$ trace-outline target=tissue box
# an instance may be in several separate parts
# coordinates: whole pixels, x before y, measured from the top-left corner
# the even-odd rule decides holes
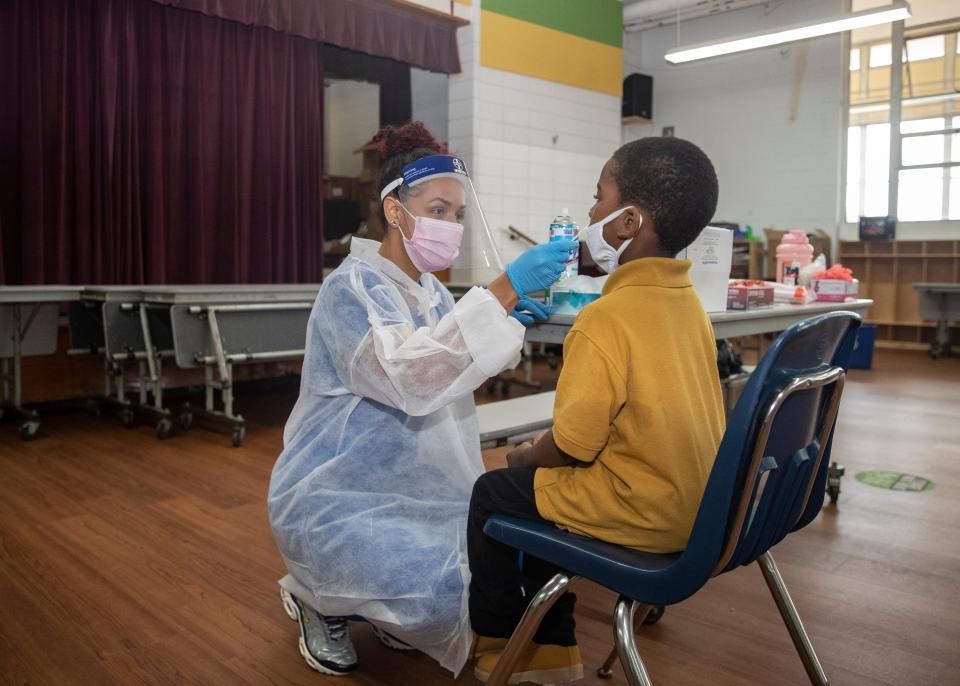
[[[584,293],[571,291],[551,292],[552,305],[554,308],[554,314],[566,315],[579,313],[586,306],[600,297],[600,293]]]
[[[772,287],[766,285],[762,282],[755,282],[731,281],[728,286],[727,305],[727,310],[746,310],[769,306],[773,306],[774,296],[774,291]]]
[[[816,301],[837,302],[844,302],[849,298],[855,298],[858,293],[858,280],[854,279],[852,282],[836,279],[814,279],[810,282],[816,296]]]
[[[677,259],[687,259],[691,260],[690,278],[706,312],[724,312],[727,308],[727,292],[732,262],[733,232],[728,229],[707,226],[693,243],[677,255]]]
[[[591,277],[583,275],[558,280],[548,291],[548,303],[554,307],[554,314],[567,315],[574,315],[578,313],[589,304],[600,297],[607,277]]]

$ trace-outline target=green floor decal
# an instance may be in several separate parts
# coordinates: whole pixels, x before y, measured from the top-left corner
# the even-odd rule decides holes
[[[884,471],[866,471],[855,473],[856,480],[867,485],[879,488],[898,491],[928,491],[934,489],[934,482],[918,476],[896,472]]]

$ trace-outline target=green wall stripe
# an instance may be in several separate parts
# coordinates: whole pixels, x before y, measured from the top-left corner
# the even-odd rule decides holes
[[[623,7],[621,0],[482,0],[481,9],[500,14],[616,47],[622,47],[623,25],[622,17]]]

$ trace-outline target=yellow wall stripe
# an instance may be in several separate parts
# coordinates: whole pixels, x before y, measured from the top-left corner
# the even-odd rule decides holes
[[[481,9],[480,43],[481,65],[617,96],[622,96],[622,49]]]

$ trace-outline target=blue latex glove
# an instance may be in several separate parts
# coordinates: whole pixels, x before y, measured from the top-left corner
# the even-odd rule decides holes
[[[553,312],[553,308],[541,302],[524,297],[521,297],[510,316],[512,316],[525,326],[531,326],[537,321],[546,321]]]
[[[528,293],[533,293],[544,289],[550,286],[561,276],[571,252],[577,249],[577,241],[554,241],[533,246],[506,267],[506,272],[515,290],[521,298]]]

